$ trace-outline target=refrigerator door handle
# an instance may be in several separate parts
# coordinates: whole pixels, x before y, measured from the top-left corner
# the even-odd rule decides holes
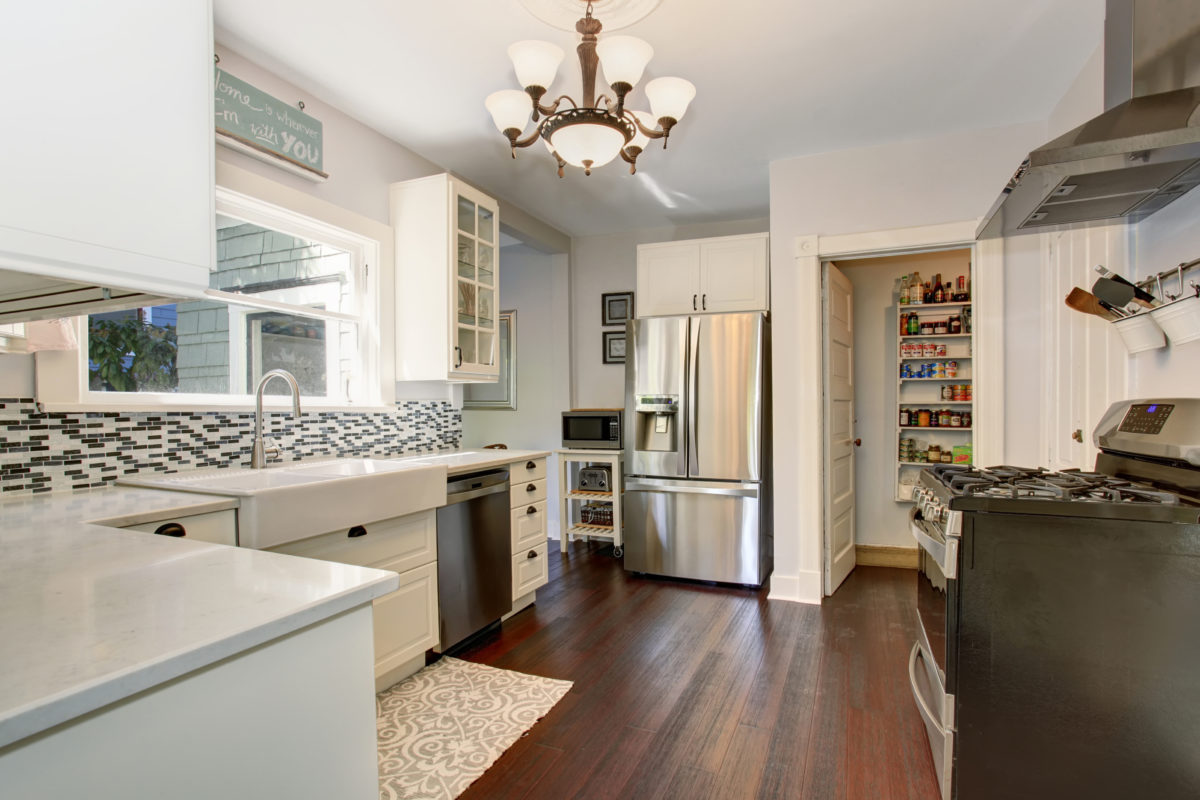
[[[693,494],[704,494],[743,497],[759,497],[761,484],[712,481],[653,479],[625,477],[625,492],[645,491],[650,492],[667,492]]]
[[[690,319],[689,332],[689,350],[688,367],[690,374],[686,382],[689,395],[687,402],[687,451],[688,457],[687,472],[689,476],[694,474],[698,467],[697,421],[699,397],[699,365],[700,357],[699,350],[701,319],[696,316]]]

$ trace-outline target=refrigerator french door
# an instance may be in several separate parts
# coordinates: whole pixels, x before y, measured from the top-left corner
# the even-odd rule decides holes
[[[768,495],[769,387],[769,322],[763,313],[749,313],[631,320],[627,329],[626,410],[625,568],[636,572],[721,582],[761,585],[771,569],[770,504]]]

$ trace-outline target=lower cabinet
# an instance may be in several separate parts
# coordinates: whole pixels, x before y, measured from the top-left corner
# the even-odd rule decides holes
[[[512,598],[514,603],[524,597],[528,597],[527,605],[532,602],[532,593],[548,582],[547,542],[546,458],[514,463],[510,468],[510,475],[524,480],[512,483],[510,488],[512,553]],[[514,613],[522,607],[514,606]]]
[[[198,541],[230,545],[237,545],[237,526],[236,511],[230,509],[220,511],[181,517],[128,526],[124,529],[153,533]]]
[[[373,602],[376,689],[380,691],[424,666],[423,654],[438,643],[438,616],[436,550],[436,511],[430,510],[411,515],[359,525],[271,548],[272,552],[393,571],[400,573],[400,585],[397,590]]]

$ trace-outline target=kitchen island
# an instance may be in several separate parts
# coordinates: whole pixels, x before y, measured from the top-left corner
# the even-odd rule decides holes
[[[200,514],[234,507],[236,501],[220,497],[116,487],[92,493],[25,498],[0,504],[0,671],[0,785],[9,797],[265,797],[312,798],[377,796],[373,692],[371,600],[396,588],[395,573],[117,529],[107,525],[137,523],[157,514]]]

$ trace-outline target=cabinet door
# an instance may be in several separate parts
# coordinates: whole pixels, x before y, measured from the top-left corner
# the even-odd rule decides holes
[[[724,240],[702,242],[699,253],[700,275],[701,310],[711,313],[768,310],[767,237],[750,237]]]
[[[525,554],[528,548],[535,547],[546,542],[546,523],[547,501],[543,501],[520,506],[512,509],[510,526],[512,541],[512,549],[514,554]]]
[[[4,89],[4,145],[0,150],[4,186],[0,199],[0,264],[63,279],[156,292],[205,290],[214,252],[213,179],[213,46],[210,3],[119,0],[104,3],[70,1],[13,5],[0,32],[0,49],[11,69]]]
[[[660,245],[638,247],[636,313],[637,317],[649,317],[690,314],[699,309],[700,284],[699,279],[700,247],[695,243],[675,243]]]
[[[496,210],[490,199],[461,184],[454,183],[451,195],[454,263],[451,277],[452,294],[451,299],[452,335],[450,373],[455,376],[498,376],[498,270],[497,255],[498,221]]]
[[[398,667],[436,645],[438,641],[437,587],[437,564],[428,564],[400,573],[400,585],[397,590],[373,602],[374,628],[375,672],[378,676]],[[386,563],[381,569],[395,569]]]

